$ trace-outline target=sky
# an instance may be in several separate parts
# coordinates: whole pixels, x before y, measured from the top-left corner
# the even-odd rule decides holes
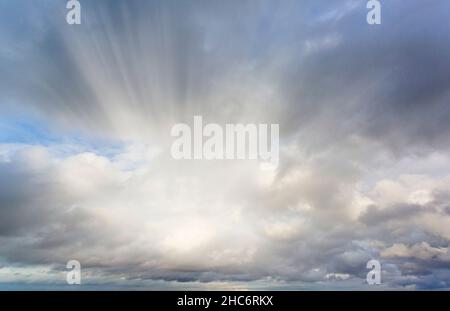
[[[82,266],[82,289],[202,289],[377,290],[381,289],[426,290],[450,289],[450,2],[446,0],[383,0],[381,25],[368,25],[366,0],[285,0],[281,1],[155,0],[81,0],[81,25],[69,25],[66,21],[66,0],[0,0],[0,289],[74,289],[66,284],[66,262],[76,259]],[[211,123],[279,124],[280,138],[279,167],[265,171],[253,160],[174,160],[170,153],[172,125],[191,122],[196,115]],[[381,286],[368,286],[366,263],[373,258],[381,263]]]

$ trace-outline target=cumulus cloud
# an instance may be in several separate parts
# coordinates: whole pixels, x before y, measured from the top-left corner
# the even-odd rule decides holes
[[[448,244],[450,239],[450,142],[448,134],[450,123],[450,54],[448,21],[450,5],[447,1],[390,1],[383,4],[383,23],[379,26],[367,26],[365,1],[185,1],[86,1],[82,7],[82,25],[66,25],[64,2],[49,0],[38,6],[22,0],[0,3],[0,156],[0,282],[64,283],[60,273],[71,258],[81,261],[87,283],[132,286],[195,288],[318,288],[362,288],[368,259],[381,260],[384,286],[411,288],[450,288]],[[194,115],[202,115],[206,123],[280,123],[280,167],[275,171],[261,171],[253,161],[177,161],[170,158],[170,127],[177,122],[191,123]]]
[[[421,242],[423,243],[413,245],[411,248],[403,244],[395,244],[381,252],[381,256],[389,258],[392,257],[411,258],[415,258],[423,260],[429,260],[435,257],[440,257],[444,256],[448,254],[448,249],[440,247],[436,248],[431,247],[427,242]]]

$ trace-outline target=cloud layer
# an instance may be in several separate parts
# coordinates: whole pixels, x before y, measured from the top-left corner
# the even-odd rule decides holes
[[[368,288],[365,282],[367,260],[377,259],[381,261],[385,288],[450,288],[450,59],[449,1],[384,1],[381,26],[367,25],[365,1],[138,1],[82,1],[82,25],[72,26],[65,23],[65,1],[44,1],[39,6],[20,0],[0,3],[0,283],[64,283],[64,264],[72,258],[81,261],[85,283],[117,287],[135,286],[197,288]],[[214,123],[280,123],[280,167],[275,171],[261,171],[253,161],[177,161],[170,158],[170,126],[180,122],[192,123],[194,114]]]

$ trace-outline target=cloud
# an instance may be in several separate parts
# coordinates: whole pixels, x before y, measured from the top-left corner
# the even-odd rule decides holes
[[[447,251],[450,238],[450,192],[449,125],[450,71],[448,35],[449,2],[390,1],[383,4],[383,24],[373,27],[365,23],[366,8],[362,1],[226,1],[94,1],[83,3],[81,26],[66,25],[64,4],[51,0],[38,7],[22,0],[0,4],[0,119],[0,257],[7,280],[13,281],[16,269],[33,275],[16,279],[23,282],[58,282],[59,272],[71,258],[80,261],[90,284],[165,286],[257,287],[262,286],[362,288],[368,259],[381,259],[386,287],[449,288],[450,280]],[[170,156],[170,127],[175,123],[192,121],[192,115],[201,115],[209,123],[280,123],[280,168],[276,171],[262,171],[251,161],[174,161]],[[31,272],[43,266],[45,273]]]
[[[429,260],[435,257],[440,257],[447,256],[448,252],[448,248],[434,248],[430,246],[427,242],[423,242],[419,244],[416,244],[409,248],[409,247],[403,244],[396,244],[384,250],[381,254],[383,257],[390,258],[394,257],[409,258],[415,258],[423,260]]]

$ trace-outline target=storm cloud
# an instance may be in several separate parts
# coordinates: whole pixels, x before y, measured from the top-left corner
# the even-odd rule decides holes
[[[382,2],[382,25],[373,26],[366,23],[366,1],[353,0],[329,1],[206,1],[82,0],[82,25],[67,25],[65,1],[47,0],[38,5],[22,0],[0,2],[0,283],[64,284],[65,263],[73,258],[81,262],[85,275],[82,282],[123,288],[127,286],[194,288],[337,288],[370,289],[365,283],[366,263],[372,258],[381,261],[385,288],[422,289],[450,287],[450,23],[450,2],[443,0]],[[280,165],[276,171],[263,171],[252,161],[175,161],[170,155],[170,129],[174,123],[191,122],[194,115],[202,115],[206,123],[278,123],[280,127]]]

